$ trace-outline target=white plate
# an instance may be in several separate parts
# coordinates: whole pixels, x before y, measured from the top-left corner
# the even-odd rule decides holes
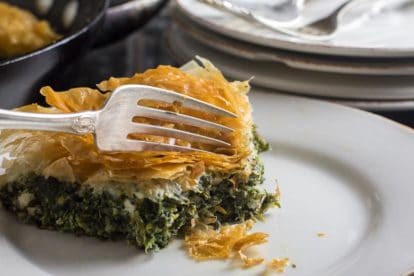
[[[329,73],[295,69],[282,64],[272,62],[254,61],[233,56],[217,50],[197,41],[179,29],[174,27],[168,32],[167,32],[170,50],[183,61],[191,59],[196,55],[202,56],[211,60],[228,76],[235,79],[249,79],[254,76],[251,83],[260,87],[293,93],[314,96],[353,100],[414,100],[414,78],[411,76],[385,76],[363,75]]]
[[[377,57],[391,57],[414,56],[414,37],[410,29],[414,24],[414,8],[409,8],[377,15],[353,28],[342,28],[332,40],[323,42],[302,40],[284,35],[257,24],[252,23],[230,14],[208,6],[196,0],[176,0],[180,9],[193,20],[207,28],[224,35],[257,44],[278,48],[304,52],[331,55]],[[303,22],[308,22],[329,13],[345,0],[315,0],[308,3],[303,13]],[[254,5],[258,0],[239,0],[235,2],[245,6]]]
[[[272,145],[273,150],[263,155],[266,171],[265,188],[273,190],[277,178],[282,192],[282,209],[271,210],[265,221],[256,225],[255,230],[265,231],[270,234],[269,243],[256,249],[266,258],[289,257],[297,267],[288,269],[285,275],[362,275],[374,275],[378,276],[401,275],[414,267],[414,222],[412,218],[414,186],[412,182],[414,178],[414,134],[412,130],[377,116],[337,105],[297,97],[258,93],[251,95],[255,118],[261,132]],[[231,262],[214,261],[197,263],[189,259],[182,250],[180,241],[176,241],[160,252],[146,255],[120,242],[104,242],[93,239],[48,231],[17,223],[14,217],[0,211],[0,266],[2,275],[77,275],[168,275],[173,276],[200,275],[259,275],[263,270],[263,266],[245,270],[233,267]],[[327,237],[317,237],[318,232],[325,232]]]
[[[253,61],[263,61],[281,63],[293,68],[305,70],[350,74],[383,75],[414,75],[414,58],[395,58],[391,59],[365,58],[347,58],[331,56],[300,53],[261,46],[236,40],[205,28],[195,22],[188,19],[185,13],[181,13],[179,9],[173,9],[173,17],[182,30],[183,30],[193,38],[200,42],[225,53]]]

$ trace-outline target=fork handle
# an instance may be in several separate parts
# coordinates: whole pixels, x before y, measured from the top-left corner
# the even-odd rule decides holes
[[[48,114],[23,112],[0,109],[0,129],[19,129],[32,130],[53,131],[77,134],[81,135],[94,132],[97,112],[90,111],[86,112],[63,114]]]

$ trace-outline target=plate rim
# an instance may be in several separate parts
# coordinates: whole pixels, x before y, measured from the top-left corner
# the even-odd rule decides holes
[[[371,102],[371,107],[373,101],[380,102],[387,102],[387,107],[377,105],[378,108],[385,108],[388,110],[396,106],[395,102],[399,101],[401,104],[397,105],[411,108],[411,102],[406,101],[414,101],[414,95],[407,95],[407,92],[401,91],[399,96],[395,97],[395,95],[389,94],[385,96],[385,90],[381,92],[382,95],[373,95],[374,87],[370,87],[371,91],[369,96],[358,97],[355,95],[360,95],[360,90],[355,89],[362,87],[355,84],[353,86],[352,95],[348,92],[342,91],[340,95],[335,95],[330,92],[326,93],[315,90],[315,87],[321,87],[321,81],[313,82],[309,83],[315,85],[312,91],[309,91],[309,85],[306,86],[308,90],[304,91],[304,85],[302,84],[302,90],[293,88],[291,82],[285,80],[281,87],[280,83],[276,88],[274,79],[269,76],[270,73],[264,77],[265,81],[263,83],[263,76],[261,81],[256,81],[260,78],[253,79],[252,85],[271,90],[280,91],[286,94],[292,94],[301,95],[309,97],[328,98],[334,100],[350,102],[350,101],[367,102]],[[183,44],[181,36],[189,36],[180,30],[176,30],[174,31],[166,32],[167,47],[172,55],[176,57],[178,56],[178,60],[182,62],[193,58],[192,54],[186,53],[188,49],[180,49],[179,44],[175,43],[180,40]],[[252,75],[240,69],[234,68],[228,69],[231,71],[226,71],[228,64],[225,66],[221,66],[222,72],[231,77],[237,79],[249,79]],[[237,59],[237,57],[232,56],[210,47],[209,45],[204,45],[190,37],[187,38],[187,44],[192,40],[202,46],[199,47],[205,47],[205,52],[197,51],[193,54],[203,54],[207,53],[215,55],[214,51],[231,59]],[[338,78],[352,78],[352,75],[335,73],[328,73],[334,75]],[[305,72],[309,72],[313,74],[318,74],[320,78],[325,73],[309,71],[286,67],[290,70],[297,70]],[[384,76],[368,76],[372,78],[381,78]],[[222,65],[218,60],[216,62],[218,66]],[[278,66],[287,66],[282,64],[274,64]],[[170,28],[178,28],[171,24]],[[408,78],[409,76],[395,76]],[[351,91],[348,85],[346,90]],[[324,86],[325,91],[329,90]],[[389,78],[394,78],[393,76],[389,76]],[[394,101],[394,105],[390,103]],[[401,105],[403,101],[405,105]],[[356,76],[360,78],[363,76]],[[389,86],[388,90],[392,88]],[[335,91],[331,89],[329,91]],[[271,78],[272,82],[270,83]]]
[[[179,9],[175,7],[172,12],[172,18],[179,28],[196,40],[218,50],[234,56],[261,62],[270,62],[281,63],[292,68],[303,70],[333,73],[344,74],[355,74],[381,76],[384,75],[388,76],[393,75],[399,76],[404,75],[414,76],[414,59],[407,61],[407,58],[401,59],[384,59],[360,58],[344,59],[344,57],[311,54],[291,51],[282,49],[270,48],[266,46],[252,44],[246,41],[239,41],[232,38],[205,28],[197,22],[192,21],[183,13]]]

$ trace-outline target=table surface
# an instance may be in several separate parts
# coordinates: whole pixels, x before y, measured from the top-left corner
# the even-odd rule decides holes
[[[67,89],[77,86],[93,86],[97,83],[112,76],[130,76],[137,72],[141,72],[147,69],[156,67],[161,64],[167,64],[176,66],[180,66],[169,53],[165,42],[164,32],[170,21],[168,7],[166,7],[159,15],[155,17],[143,28],[137,31],[125,39],[102,48],[90,51],[87,55],[77,61],[61,75],[55,89]],[[414,111],[379,112],[378,114],[414,128]]]

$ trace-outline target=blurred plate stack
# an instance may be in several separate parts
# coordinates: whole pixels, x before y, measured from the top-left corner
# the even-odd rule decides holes
[[[332,39],[327,41],[305,40],[282,34],[261,25],[207,5],[197,0],[176,0],[173,5],[172,16],[175,22],[167,33],[169,48],[178,61],[183,62],[199,55],[208,58],[220,68],[227,77],[237,79],[252,79],[251,84],[258,90],[296,94],[325,99],[369,110],[414,110],[414,34],[411,29],[414,24],[414,1],[406,1],[398,8],[377,13],[363,10],[350,11],[348,17],[344,16],[344,23]],[[329,14],[345,0],[307,0],[300,14],[301,20],[310,22]],[[269,17],[281,18],[288,13],[278,9],[277,1],[253,0],[233,0],[232,2]],[[365,14],[358,20],[352,19],[357,14]],[[345,24],[347,20],[359,24]]]

